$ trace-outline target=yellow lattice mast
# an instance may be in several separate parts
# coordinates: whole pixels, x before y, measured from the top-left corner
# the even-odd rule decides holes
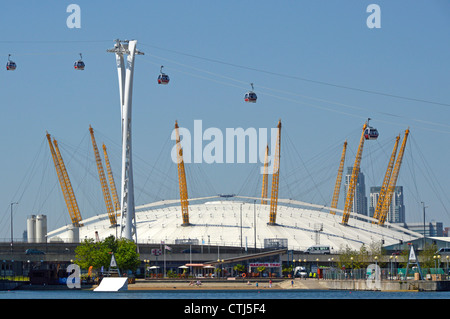
[[[403,157],[407,139],[409,134],[409,129],[407,129],[404,136],[401,147],[399,151],[389,184],[386,196],[384,199],[379,218],[379,225],[383,225],[385,222],[390,206],[392,199],[393,194],[395,190],[396,184],[398,177]]]
[[[266,199],[268,195],[268,157],[269,147],[267,144],[266,148],[264,164],[263,169],[263,176],[262,187],[261,204],[265,205],[267,204],[267,200]]]
[[[120,214],[120,202],[118,196],[116,187],[111,167],[105,144],[102,145],[103,149],[106,167],[107,168],[107,172],[110,185],[111,193],[113,199],[114,205],[115,210],[119,212],[118,214]]]
[[[57,141],[55,139],[52,145],[50,134],[47,133],[46,136],[48,141],[54,164],[57,174],[60,185],[73,226],[78,227],[83,226],[80,223],[82,219],[76,199],[72,188],[71,183],[66,170],[62,157],[59,150]]]
[[[99,177],[102,189],[104,199],[109,219],[111,225],[116,225],[116,220],[114,208],[113,206],[109,189],[106,179],[101,159],[94,135],[94,131],[90,125],[89,130],[90,134],[95,156]]]
[[[379,194],[375,211],[373,217],[374,219],[378,219],[380,215],[381,209],[383,205],[384,199],[386,195],[391,177],[397,151],[400,138],[400,135],[396,137],[396,141],[390,158],[381,189]]]
[[[335,210],[337,207],[339,196],[342,178],[345,160],[346,155],[347,141],[344,142],[344,143],[339,167],[334,190],[333,195],[331,206],[330,214],[335,214]]]
[[[175,125],[176,136],[177,158],[178,176],[179,180],[180,200],[182,212],[182,219],[183,221],[182,226],[186,226],[190,225],[189,220],[189,211],[188,206],[189,204],[185,170],[183,156],[183,151],[181,145],[179,133],[179,128],[176,120]]]
[[[277,204],[278,200],[279,180],[280,159],[281,137],[281,120],[279,120],[278,125],[277,143],[276,146],[274,158],[274,162],[272,180],[271,193],[270,212],[269,225],[276,225]]]
[[[367,126],[366,122],[363,127],[361,136],[355,160],[353,167],[352,174],[350,179],[348,188],[346,198],[343,216],[342,224],[347,225],[349,217],[353,206],[353,202],[355,190],[359,173],[360,167],[365,138],[364,134]]]

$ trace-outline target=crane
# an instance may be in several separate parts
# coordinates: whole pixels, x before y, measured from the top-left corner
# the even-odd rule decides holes
[[[90,125],[89,130],[94,151],[96,162],[100,180],[101,185],[104,199],[109,219],[111,225],[116,225],[116,221],[115,212],[112,202],[110,193],[106,179],[103,167],[102,162],[96,142],[93,129]]]
[[[384,199],[379,218],[378,225],[384,225],[390,206],[398,177],[403,157],[407,139],[409,134],[409,127],[405,132],[405,133],[396,161],[389,184],[387,191],[386,197]]]
[[[394,146],[388,165],[383,182],[378,198],[378,199],[375,211],[373,217],[374,219],[378,219],[380,214],[381,209],[386,195],[391,177],[392,171],[394,164],[397,151],[400,138],[400,134],[396,139]],[[375,220],[374,222],[371,223],[375,223]]]
[[[73,227],[78,227],[82,226],[81,221],[82,220],[78,205],[71,184],[70,180],[68,176],[66,168],[59,150],[58,144],[55,138],[52,145],[52,143],[50,134],[47,131],[46,136],[48,141],[54,164],[57,174],[58,178],[69,213],[72,223]]]
[[[339,167],[334,190],[332,201],[330,213],[331,214],[335,215],[335,211],[334,211],[337,207],[339,196],[343,172],[345,159],[347,146],[347,141],[344,142],[344,143]]]
[[[179,127],[177,121],[175,123],[176,138],[177,156],[178,177],[179,181],[180,198],[182,213],[182,219],[183,221],[182,226],[190,226],[189,219],[189,211],[188,206],[189,204],[185,170],[183,156],[183,151],[181,147],[179,132]]]
[[[272,181],[271,191],[270,212],[269,221],[268,225],[276,225],[277,204],[278,200],[279,180],[280,159],[281,137],[281,120],[279,120],[277,127],[278,128],[277,141],[274,158],[274,163]]]
[[[104,143],[102,146],[104,155],[107,172],[111,190],[111,194],[113,199],[114,205],[116,211],[120,211],[120,204],[114,179],[109,159],[107,152],[107,149]]]
[[[262,187],[261,204],[265,205],[267,204],[267,200],[266,200],[268,193],[268,158],[269,146],[267,145],[266,147],[264,164],[263,169],[263,176]]]
[[[342,224],[345,225],[348,223],[349,216],[351,211],[353,207],[353,200],[358,177],[364,144],[365,138],[364,134],[367,127],[367,122],[363,126],[362,132],[358,148],[353,167],[352,174],[350,179],[347,193],[342,221]]]

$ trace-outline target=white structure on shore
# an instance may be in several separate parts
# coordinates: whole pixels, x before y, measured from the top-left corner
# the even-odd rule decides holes
[[[30,243],[45,243],[47,239],[46,240],[47,230],[47,216],[42,214],[38,214],[40,215],[31,215],[27,217],[27,242]]]
[[[347,247],[358,251],[362,245],[380,244],[391,245],[420,238],[421,235],[396,225],[386,223],[383,227],[373,223],[370,217],[352,214],[347,226],[341,224],[342,217],[338,209],[336,215],[330,214],[327,207],[292,200],[278,199],[277,225],[268,225],[270,205],[260,205],[260,199],[239,197],[227,199],[217,196],[206,198],[190,199],[189,211],[191,226],[182,228],[180,200],[156,202],[136,207],[137,243],[152,243],[179,244],[184,243],[241,247],[250,249],[267,247],[282,248],[287,245],[287,249],[303,250],[310,246],[318,244],[330,246],[334,252]],[[117,237],[116,227],[111,227],[107,213],[83,220],[83,227],[75,229],[80,233],[74,236],[74,227],[66,226],[48,233],[48,242],[65,241],[81,241],[87,238],[96,238],[96,232],[101,240],[112,235]]]
[[[107,50],[109,52],[115,53],[118,73],[120,99],[122,131],[122,163],[121,186],[121,220],[120,227],[121,237],[136,240],[136,224],[135,215],[134,192],[132,156],[132,102],[133,80],[135,56],[144,54],[136,49],[137,40],[123,41],[117,40],[113,49]],[[127,56],[125,65],[124,55],[128,55]]]

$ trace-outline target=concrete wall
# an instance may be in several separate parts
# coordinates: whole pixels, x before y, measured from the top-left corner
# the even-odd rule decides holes
[[[370,290],[393,291],[417,290],[422,291],[450,291],[450,281],[447,280],[443,281],[419,280],[400,281],[390,280],[384,280],[380,281],[377,285],[369,280],[322,280],[322,286],[325,282],[329,289],[340,290]]]

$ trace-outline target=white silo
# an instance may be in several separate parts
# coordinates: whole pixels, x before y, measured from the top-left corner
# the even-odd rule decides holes
[[[46,215],[39,214],[41,215],[37,215],[36,220],[36,242],[40,243],[44,243],[46,242],[47,230],[47,219]]]
[[[79,241],[79,227],[76,227],[72,225],[69,225],[68,228],[68,236],[67,241],[70,243],[78,243]]]
[[[27,219],[27,240],[29,243],[33,243],[36,242],[36,232],[35,234],[36,226],[36,216],[34,215],[30,215]]]

